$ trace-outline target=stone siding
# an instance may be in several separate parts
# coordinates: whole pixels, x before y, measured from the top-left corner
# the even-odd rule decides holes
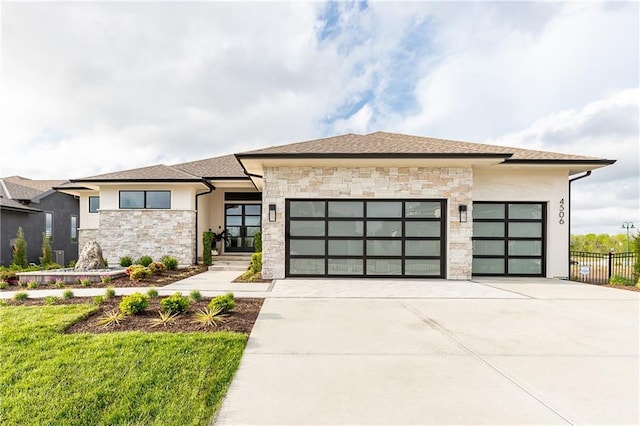
[[[118,265],[122,256],[129,256],[134,260],[143,255],[149,255],[156,261],[166,255],[176,257],[180,265],[189,265],[194,262],[195,252],[195,227],[196,215],[195,211],[183,210],[147,210],[100,210],[100,228],[97,240],[101,246],[103,255],[110,265]]]
[[[93,240],[98,241],[99,237],[99,229],[78,229],[78,253],[80,253],[86,243]],[[69,260],[64,260],[67,262]]]
[[[447,267],[446,278],[451,279],[470,279],[472,260],[472,199],[473,173],[471,167],[439,168],[417,167],[367,167],[357,168],[335,167],[266,167],[264,173],[262,234],[263,242],[263,277],[270,279],[285,278],[285,199],[298,198],[391,198],[406,199],[414,198],[433,199],[446,199],[448,208],[446,231],[447,239]],[[468,205],[468,221],[463,223],[459,221],[458,204]],[[268,204],[276,204],[277,213],[276,222],[268,222]]]

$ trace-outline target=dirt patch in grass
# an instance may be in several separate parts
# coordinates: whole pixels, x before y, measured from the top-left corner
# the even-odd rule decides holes
[[[176,316],[174,321],[166,325],[158,325],[154,326],[153,319],[159,318],[160,302],[161,298],[149,299],[149,308],[139,315],[128,315],[117,325],[104,326],[97,323],[109,311],[118,310],[122,297],[118,296],[107,300],[99,304],[96,312],[74,324],[65,331],[69,333],[102,333],[128,331],[161,332],[193,332],[197,331],[208,332],[229,331],[249,334],[251,331],[263,303],[263,298],[235,298],[236,307],[224,317],[223,321],[216,326],[205,326],[195,321],[195,313],[199,310],[207,308],[210,298],[204,298],[198,302],[192,302],[185,314]],[[14,306],[32,306],[45,305],[45,301],[41,299],[27,299],[23,301],[8,300],[6,304]],[[92,298],[78,297],[66,300],[59,299],[55,304],[67,304],[94,303]]]

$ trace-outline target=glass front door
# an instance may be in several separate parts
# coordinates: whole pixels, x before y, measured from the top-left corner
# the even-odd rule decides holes
[[[261,204],[225,204],[225,223],[226,235],[225,252],[254,252],[254,237],[261,229]]]

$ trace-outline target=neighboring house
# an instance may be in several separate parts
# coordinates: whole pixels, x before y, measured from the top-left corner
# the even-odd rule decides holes
[[[379,132],[366,135],[351,134],[285,145],[170,166],[160,165],[71,180],[73,186],[62,190],[80,197],[81,217],[80,242],[92,239],[99,241],[111,265],[123,257],[175,255],[182,264],[196,262],[202,250],[201,233],[208,229],[218,232],[225,230],[228,238],[222,249],[226,254],[253,251],[253,236],[261,229],[263,249],[263,274],[264,278],[305,277],[388,277],[468,279],[473,275],[568,277],[570,182],[573,176],[612,164],[614,160]]]
[[[18,228],[22,226],[27,244],[27,257],[29,262],[39,264],[39,259],[42,255],[43,234],[47,234],[50,238],[51,246],[54,252],[53,260],[63,264],[78,258],[78,251],[77,230],[79,226],[79,202],[76,197],[56,191],[53,187],[61,185],[68,181],[58,180],[34,180],[16,176],[0,178],[0,264],[6,266],[11,265],[13,253],[12,249],[18,233]]]

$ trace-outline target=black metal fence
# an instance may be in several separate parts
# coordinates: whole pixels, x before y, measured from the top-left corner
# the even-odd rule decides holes
[[[636,261],[636,253],[632,252],[626,253],[594,253],[570,251],[570,280],[596,284],[605,284],[609,282],[612,277],[621,277],[626,279],[633,280],[634,269],[634,265]]]

